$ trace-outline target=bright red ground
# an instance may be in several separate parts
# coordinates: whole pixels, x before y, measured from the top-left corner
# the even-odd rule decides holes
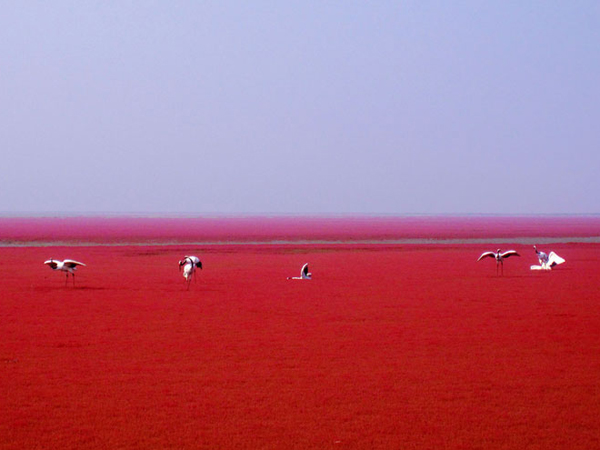
[[[600,448],[600,244],[558,244],[541,246],[562,255],[568,262],[551,273],[529,271],[536,258],[530,245],[512,245],[523,257],[507,259],[504,277],[496,277],[494,260],[475,262],[480,253],[496,245],[216,245],[196,248],[184,246],[62,247],[0,247],[0,449],[73,448],[99,449],[112,448],[515,448]],[[50,257],[79,259],[88,265],[78,271],[75,287],[64,288],[64,275],[52,272],[41,263]],[[188,253],[200,255],[205,267],[196,283],[186,292],[176,261]],[[286,281],[288,275],[297,275],[303,262],[310,262],[313,281]],[[545,236],[537,229],[529,228],[529,236]],[[556,235],[574,235],[567,226]],[[156,231],[153,241],[169,238]],[[438,222],[439,236],[448,231]],[[94,233],[102,236],[102,227],[97,224]],[[271,230],[280,237],[290,233]],[[519,228],[513,235],[528,235]]]

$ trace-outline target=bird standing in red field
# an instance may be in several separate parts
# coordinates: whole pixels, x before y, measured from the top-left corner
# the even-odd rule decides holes
[[[195,274],[196,268],[202,270],[202,264],[199,258],[195,256],[185,256],[184,259],[179,261],[179,266],[180,272],[183,266],[183,275],[187,283],[187,287],[188,291],[193,276],[195,280],[196,272]]]
[[[77,268],[77,266],[85,266],[85,264],[71,259],[66,259],[62,261],[58,260],[55,260],[51,258],[43,263],[47,265],[53,270],[57,270],[66,272],[65,287],[68,283],[69,272],[72,276],[73,284],[74,286],[74,281],[75,271]]]
[[[489,251],[482,254],[478,259],[478,262],[484,258],[488,257],[492,257],[496,260],[497,274],[498,276],[498,271],[499,265],[501,268],[501,273],[503,276],[503,260],[511,256],[520,256],[516,251],[510,250],[503,252],[499,249],[495,252]]]
[[[533,247],[535,251],[539,261],[540,265],[532,265],[530,270],[550,270],[557,265],[564,263],[565,259],[562,258],[552,251],[551,251],[549,255],[542,251],[538,251],[535,245]]]

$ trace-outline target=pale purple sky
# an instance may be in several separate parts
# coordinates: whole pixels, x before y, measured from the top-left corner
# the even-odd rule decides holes
[[[3,3],[0,18],[0,214],[48,213],[337,214],[483,213],[487,214],[600,213],[600,3],[593,1],[421,1],[399,2],[260,1],[250,2],[210,1],[16,1]]]

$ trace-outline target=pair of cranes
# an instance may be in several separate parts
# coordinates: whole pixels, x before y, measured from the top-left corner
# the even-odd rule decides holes
[[[72,275],[73,286],[75,283],[74,279],[75,275],[75,272],[78,266],[86,266],[84,263],[69,259],[62,260],[56,260],[51,258],[43,263],[47,265],[54,271],[62,271],[66,273],[65,287],[68,284],[69,274]],[[183,270],[183,276],[186,282],[188,291],[192,278],[196,278],[196,270],[198,269],[202,270],[202,264],[200,260],[197,256],[186,256],[181,260],[179,262],[179,270]],[[300,277],[288,277],[287,279],[293,279],[310,280],[312,276],[308,268],[308,262],[302,266]]]
[[[86,266],[84,263],[70,259],[60,260],[56,260],[51,258],[43,263],[47,265],[54,271],[62,271],[66,273],[65,286],[68,284],[69,274],[72,276],[73,285],[75,284],[74,277],[78,266]],[[195,278],[196,269],[202,269],[202,264],[200,260],[197,256],[186,256],[181,260],[179,262],[179,270],[183,270],[183,275],[186,281],[188,291],[192,278]]]
[[[194,256],[185,256],[185,258],[179,261],[179,265],[180,271],[183,266],[183,275],[186,280],[188,289],[193,275],[195,279],[195,274],[196,268],[202,269],[202,264],[198,257]],[[308,262],[301,267],[301,273],[299,277],[287,277],[288,280],[292,279],[297,280],[311,280],[312,275],[309,271]]]
[[[550,270],[557,265],[564,263],[566,261],[551,250],[549,255],[544,252],[538,250],[534,244],[533,248],[538,258],[540,265],[533,265],[529,268],[532,270]],[[500,267],[503,276],[503,263],[504,259],[514,256],[520,256],[519,253],[513,250],[508,250],[503,252],[499,249],[495,252],[489,251],[482,254],[478,259],[479,261],[487,257],[494,258],[496,262],[497,274]]]

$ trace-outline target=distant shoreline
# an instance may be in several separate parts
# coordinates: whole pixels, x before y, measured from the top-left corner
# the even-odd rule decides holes
[[[344,217],[284,216],[262,217],[257,216],[235,217],[130,217],[71,216],[67,217],[0,217],[0,246],[7,247],[55,246],[144,245],[384,245],[422,245],[426,244],[457,245],[491,243],[503,244],[508,243],[538,244],[555,243],[600,243],[600,216],[406,216],[374,217],[366,216]]]
[[[326,247],[337,246],[342,247],[373,246],[377,247],[394,246],[437,246],[496,244],[500,245],[513,244],[523,245],[568,244],[600,244],[600,236],[593,237],[568,237],[546,238],[542,237],[490,238],[456,239],[414,239],[353,241],[225,241],[183,242],[100,242],[86,241],[82,242],[68,241],[22,241],[16,242],[0,241],[0,248],[64,247],[178,247],[182,246],[199,247],[208,247],[243,246],[256,247],[260,246],[269,247],[277,246],[300,247]]]

